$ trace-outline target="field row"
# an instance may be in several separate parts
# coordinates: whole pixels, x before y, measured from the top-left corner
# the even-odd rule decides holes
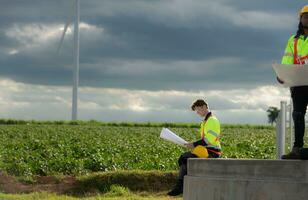
[[[187,150],[164,140],[158,138],[162,127],[141,127],[119,126],[51,125],[0,125],[0,168],[9,173],[18,176],[46,175],[65,174],[76,175],[99,171],[142,169],[140,170],[162,170],[164,171],[177,169],[177,160],[180,154]],[[275,132],[274,128],[256,128],[231,126],[222,128],[222,143],[223,157],[228,158],[246,158],[273,159],[275,156]],[[170,129],[182,137],[189,141],[195,140],[198,132],[198,128],[180,127],[175,127]]]

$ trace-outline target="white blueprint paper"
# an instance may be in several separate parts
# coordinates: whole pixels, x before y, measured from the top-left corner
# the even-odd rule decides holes
[[[167,128],[163,128],[161,132],[160,137],[164,139],[180,145],[184,146],[184,144],[189,143],[177,135]]]
[[[299,86],[308,85],[308,65],[288,65],[276,64],[272,64],[273,68],[279,78],[284,81],[283,86],[288,87]]]

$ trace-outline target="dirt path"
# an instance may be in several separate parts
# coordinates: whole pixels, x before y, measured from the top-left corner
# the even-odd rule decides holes
[[[42,191],[51,192],[59,194],[63,194],[66,193],[71,190],[76,186],[77,182],[75,177],[69,176],[66,177],[60,181],[54,177],[50,176],[42,177],[38,177],[35,184],[25,184],[20,182],[13,177],[6,174],[2,172],[0,172],[0,191],[6,193],[21,193],[38,192]]]

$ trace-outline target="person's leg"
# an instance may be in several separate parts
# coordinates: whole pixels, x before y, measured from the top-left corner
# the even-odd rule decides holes
[[[308,87],[303,89],[302,87],[295,87],[291,89],[291,95],[293,103],[293,111],[292,115],[294,123],[294,126],[295,138],[292,150],[289,154],[285,155],[282,156],[282,159],[299,159],[300,157],[300,148],[302,148],[304,143],[303,142],[304,135],[305,129],[305,116],[307,105],[307,97]]]
[[[294,123],[295,139],[293,147],[294,146],[295,147],[302,148],[304,143],[303,141],[305,129],[305,118],[307,103],[306,96],[304,92],[303,94],[304,91],[294,88],[294,89],[291,94],[293,103],[293,111],[292,115]]]
[[[198,157],[190,152],[185,152],[185,153],[181,155],[178,161],[179,167],[179,174],[175,185],[173,189],[169,192],[168,193],[169,196],[175,196],[179,195],[183,193],[183,190],[184,176],[187,175],[187,162],[188,158],[194,158]]]
[[[196,158],[197,156],[193,154],[189,151],[190,152],[186,152],[181,155],[178,160],[178,165],[180,166],[184,164],[186,165],[187,164],[187,160],[190,158]]]

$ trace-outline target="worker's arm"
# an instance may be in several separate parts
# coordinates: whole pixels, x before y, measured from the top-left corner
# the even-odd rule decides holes
[[[294,38],[295,36],[294,35],[290,37],[286,46],[283,57],[282,58],[281,64],[294,64]]]
[[[192,143],[194,147],[198,146],[199,145],[206,146],[207,145],[205,141],[203,139],[199,139],[201,140],[198,140]],[[203,130],[202,129],[202,124],[205,122],[202,122],[201,125],[200,130],[200,134]]]
[[[194,148],[194,147],[193,143],[187,143],[183,145],[187,146],[185,147],[191,150],[195,149]]]
[[[281,64],[293,64],[294,62],[294,36],[291,36],[289,39],[285,49],[284,54],[282,59]],[[277,76],[276,78],[279,83],[282,84],[285,82]]]
[[[194,147],[198,146],[199,145],[206,146],[207,145],[205,141],[202,139],[199,140],[194,142],[193,143]]]

